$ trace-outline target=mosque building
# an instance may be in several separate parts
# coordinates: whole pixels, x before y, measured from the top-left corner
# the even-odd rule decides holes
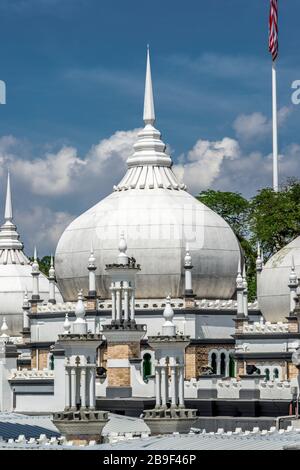
[[[257,260],[258,293],[256,302],[248,303],[246,273],[242,250],[232,229],[221,217],[189,194],[185,185],[179,181],[172,169],[172,161],[156,127],[149,50],[147,57],[143,120],[144,128],[139,132],[132,154],[128,156],[126,173],[111,194],[71,222],[60,238],[48,278],[40,272],[36,252],[32,264],[26,256],[13,221],[10,180],[8,175],[4,223],[0,228],[0,311],[4,357],[11,358],[11,367],[4,362],[0,366],[0,411],[58,411],[55,420],[63,427],[77,407],[87,420],[94,421],[93,411],[99,402],[106,411],[118,410],[117,401],[135,398],[152,411],[146,411],[147,420],[159,416],[167,420],[172,416],[185,416],[185,423],[193,419],[205,400],[231,400],[236,408],[244,400],[253,400],[282,402],[283,414],[287,414],[286,405],[293,399],[298,371],[292,355],[300,346],[298,285],[300,272],[299,237],[275,255],[265,265],[259,248]],[[169,398],[175,412],[169,416],[166,412]],[[105,412],[101,412],[101,421],[105,420]],[[184,398],[194,402],[184,404]]]

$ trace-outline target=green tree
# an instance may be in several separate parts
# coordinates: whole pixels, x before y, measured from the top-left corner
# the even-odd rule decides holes
[[[250,205],[249,223],[251,234],[251,239],[253,243],[260,241],[265,253],[269,257],[285,246],[292,240],[300,234],[300,182],[296,180],[289,180],[285,186],[283,186],[279,192],[275,192],[270,188],[263,189],[251,200]]]
[[[252,240],[249,223],[250,209],[250,202],[239,193],[216,191],[210,189],[200,193],[197,197],[198,200],[203,203],[221,216],[230,226],[234,232],[239,242],[244,254],[247,268],[247,276],[249,296],[249,300],[254,300],[256,296],[256,249]]]
[[[51,256],[47,255],[41,258],[37,258],[40,270],[40,271],[48,277],[51,260]],[[33,261],[33,257],[31,257],[29,258],[31,262]]]

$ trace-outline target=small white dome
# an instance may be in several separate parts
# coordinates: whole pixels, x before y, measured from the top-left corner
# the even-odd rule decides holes
[[[23,311],[22,309],[24,294],[27,290],[30,299],[33,283],[31,272],[32,272],[32,266],[29,260],[23,252],[23,244],[20,240],[16,227],[13,222],[13,215],[10,182],[10,177],[8,173],[6,199],[5,208],[4,223],[0,228],[0,317],[5,317],[8,327],[8,334],[12,336],[19,336],[23,327]],[[40,273],[39,278],[39,293],[41,300],[47,301],[49,297],[49,283],[47,278],[44,274]],[[56,287],[57,301],[61,303],[62,299]],[[35,269],[39,269],[36,262]]]
[[[258,298],[259,306],[265,319],[272,322],[283,321],[289,315],[290,305],[290,291],[288,285],[292,266],[294,261],[296,275],[300,279],[300,237],[298,237],[279,251],[268,260],[263,269],[259,277],[258,288]]]

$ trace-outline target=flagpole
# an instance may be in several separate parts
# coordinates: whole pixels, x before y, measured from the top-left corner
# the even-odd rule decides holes
[[[277,193],[279,189],[278,184],[278,131],[277,108],[277,87],[276,66],[275,61],[272,61],[272,107],[273,141],[273,190]]]

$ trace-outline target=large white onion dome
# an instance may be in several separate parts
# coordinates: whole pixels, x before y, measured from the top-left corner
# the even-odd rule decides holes
[[[97,269],[96,273],[97,293],[106,299],[110,297],[109,287],[110,281],[105,272],[105,266],[115,259],[120,233],[124,231],[128,247],[128,254],[134,257],[141,266],[136,282],[136,297],[144,299],[151,298],[163,298],[170,293],[174,297],[181,297],[184,291],[184,260],[186,243],[188,241],[193,262],[193,289],[195,294],[203,298],[231,298],[235,291],[235,280],[240,254],[239,244],[232,230],[222,218],[192,196],[186,190],[185,185],[179,183],[172,169],[172,160],[166,153],[166,145],[162,142],[160,133],[154,126],[155,119],[149,53],[148,49],[144,105],[144,129],[139,132],[133,155],[127,159],[128,170],[119,184],[114,187],[114,192],[78,217],[69,225],[60,238],[56,252],[56,268],[58,284],[65,301],[75,300],[79,289],[84,288],[84,295],[88,292],[87,264],[91,243],[93,244]]]
[[[26,290],[31,297],[33,283],[31,273],[32,269],[30,260],[26,256],[23,251],[23,243],[20,241],[16,226],[13,222],[13,217],[12,202],[10,184],[10,177],[8,173],[7,184],[6,201],[5,206],[4,223],[0,228],[0,316],[5,316],[8,327],[9,334],[13,336],[20,335],[22,328],[22,321],[23,315],[22,308],[24,293]],[[39,280],[39,288],[41,300],[48,300],[49,284],[46,276],[40,273]],[[56,289],[57,301],[63,301],[57,288]]]
[[[292,266],[294,265],[297,277],[300,278],[300,236],[299,236],[279,251],[269,259],[258,276],[258,301],[259,307],[265,319],[272,322],[285,321],[290,312],[290,303],[289,278]]]

